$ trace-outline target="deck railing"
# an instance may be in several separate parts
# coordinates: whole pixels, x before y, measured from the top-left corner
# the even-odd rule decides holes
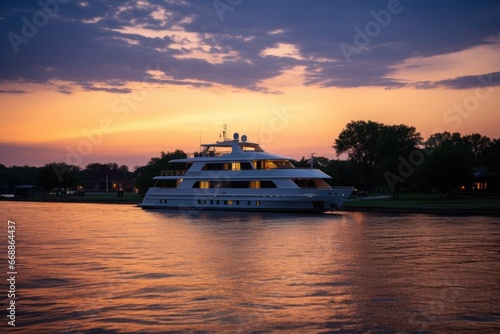
[[[161,176],[182,176],[186,174],[186,170],[162,170],[161,172]]]
[[[186,154],[188,158],[207,157],[221,157],[232,152],[228,151],[224,151],[218,152],[209,151],[211,152],[203,153],[199,152],[189,153]]]

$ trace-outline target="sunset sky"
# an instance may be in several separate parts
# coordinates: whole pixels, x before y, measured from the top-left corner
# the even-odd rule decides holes
[[[353,120],[371,120],[388,124],[414,125],[424,138],[436,132],[480,133],[491,138],[500,138],[500,1],[437,1],[425,0],[355,1],[225,0],[173,1],[94,1],[42,0],[38,1],[2,1],[0,5],[0,105],[1,111],[0,164],[41,166],[50,162],[64,162],[84,167],[91,162],[115,162],[133,167],[143,165],[152,157],[178,148],[190,153],[199,149],[199,143],[217,141],[225,123],[229,136],[237,132],[260,144],[268,151],[299,159],[313,152],[331,159],[336,157],[331,145],[347,123]]]

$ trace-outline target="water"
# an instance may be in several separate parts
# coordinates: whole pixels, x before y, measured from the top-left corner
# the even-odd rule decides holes
[[[16,333],[161,333],[170,332],[193,333],[392,333],[499,332],[500,327],[500,221],[498,217],[475,216],[451,217],[416,214],[411,215],[351,213],[303,215],[209,212],[149,211],[126,205],[0,202],[1,215],[2,281],[7,277],[6,260],[7,218],[16,222]],[[14,330],[7,323],[8,317],[2,316],[1,332]],[[4,311],[8,303],[5,285],[1,297]]]

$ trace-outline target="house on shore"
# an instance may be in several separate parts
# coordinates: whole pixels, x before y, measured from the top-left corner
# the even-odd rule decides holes
[[[40,192],[40,188],[34,185],[19,185],[21,186],[16,186],[14,189],[14,197],[30,197],[38,195]]]
[[[117,169],[112,169],[106,165],[102,165],[89,179],[85,190],[92,192],[114,192],[118,191],[131,192],[134,190],[134,184],[133,180],[128,179],[126,175],[121,171]]]

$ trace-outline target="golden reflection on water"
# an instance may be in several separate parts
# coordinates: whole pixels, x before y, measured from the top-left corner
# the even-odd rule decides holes
[[[26,203],[2,203],[2,211],[17,223],[19,296],[18,324],[29,331],[79,333],[87,331],[143,332],[194,331],[244,333],[255,331],[274,332],[315,332],[340,330],[359,332],[438,330],[444,326],[477,330],[482,325],[494,326],[500,319],[495,318],[493,296],[498,296],[499,241],[498,220],[486,217],[454,218],[423,215],[397,216],[351,213],[328,215],[286,215],[212,212],[148,211],[129,206],[112,205]],[[475,314],[481,321],[471,322],[469,302],[474,305]]]

